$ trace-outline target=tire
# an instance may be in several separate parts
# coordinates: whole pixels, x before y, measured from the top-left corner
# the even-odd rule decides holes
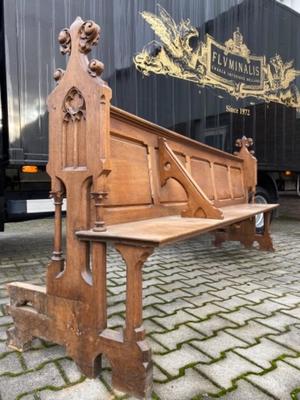
[[[261,204],[265,204],[270,203],[270,198],[269,194],[263,187],[257,186],[256,190],[255,199],[255,203]],[[262,233],[264,230],[264,218],[263,213],[261,213],[256,216],[256,229],[257,233]]]

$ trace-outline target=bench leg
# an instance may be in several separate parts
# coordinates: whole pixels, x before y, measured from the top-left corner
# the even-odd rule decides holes
[[[148,398],[152,390],[152,369],[151,351],[145,339],[145,330],[142,324],[142,268],[145,261],[152,253],[154,249],[149,247],[139,247],[117,243],[116,248],[121,255],[126,264],[127,277],[126,290],[126,323],[124,331],[124,349],[127,353],[125,358],[117,360],[117,364],[113,362],[112,368],[113,378],[113,386],[122,391],[129,393],[133,393],[137,396],[143,398]]]
[[[273,243],[272,238],[270,233],[271,211],[264,213],[264,230],[262,234],[256,234],[254,239],[258,242],[260,250],[269,251],[274,251]]]
[[[222,231],[218,231],[214,232],[214,239],[213,244],[217,247],[221,247],[222,243],[226,241],[238,241],[243,244],[245,248],[249,249],[253,247],[253,243],[257,242],[260,250],[267,251],[274,251],[273,243],[270,232],[270,222],[271,212],[269,211],[264,213],[264,229],[263,233],[256,233],[255,222],[255,218],[250,218],[237,224],[231,226]]]

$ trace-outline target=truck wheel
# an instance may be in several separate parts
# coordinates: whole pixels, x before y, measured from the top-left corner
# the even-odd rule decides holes
[[[260,204],[266,204],[270,202],[270,197],[267,191],[263,188],[259,186],[256,189],[255,199],[255,203]],[[262,233],[264,229],[264,217],[263,213],[259,213],[261,214],[256,215],[256,229],[257,233]]]

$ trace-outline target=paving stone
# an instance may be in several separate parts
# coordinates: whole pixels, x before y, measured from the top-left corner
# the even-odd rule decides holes
[[[176,290],[172,291],[174,292],[169,292],[157,294],[156,297],[161,301],[165,302],[169,301],[169,302],[179,298],[191,297],[192,296],[193,298],[193,294],[191,294],[180,289]],[[145,306],[145,301],[144,299],[143,305]]]
[[[179,298],[180,299],[173,300],[172,302],[163,304],[158,304],[154,307],[157,309],[162,311],[163,312],[168,314],[173,313],[178,310],[180,309],[192,307],[191,303]]]
[[[202,321],[198,322],[194,322],[188,323],[189,326],[198,331],[204,335],[208,337],[213,335],[218,331],[225,328],[230,327],[238,326],[238,325],[217,315],[212,315],[209,319]]]
[[[165,330],[165,329],[161,327],[155,323],[151,320],[149,319],[147,319],[143,321],[143,325],[145,329],[147,334],[151,334],[155,332],[161,332]]]
[[[193,363],[206,362],[211,361],[211,359],[201,352],[187,344],[185,344],[178,350],[170,352],[165,355],[156,355],[155,360],[156,364],[157,364],[165,371],[172,376],[176,376],[180,373],[180,369],[188,366]]]
[[[159,310],[155,307],[149,306],[143,309],[143,318],[145,319],[153,317],[163,316],[167,315],[165,313]],[[171,310],[170,313],[172,312]]]
[[[236,338],[225,332],[220,331],[217,335],[207,339],[200,341],[192,341],[191,343],[206,354],[215,359],[221,357],[221,353],[233,348],[240,347],[246,347],[247,345],[246,343]]]
[[[243,298],[244,299],[251,301],[249,302],[259,303],[263,300],[267,299],[268,298],[274,298],[274,295],[271,294],[261,290],[253,290],[255,291],[245,294],[239,296]]]
[[[296,307],[296,308],[289,310],[282,310],[283,313],[290,315],[296,318],[300,319],[300,307]]]
[[[104,384],[98,379],[86,379],[85,381],[59,391],[54,391],[46,390],[41,392],[40,395],[41,400],[84,400],[82,399],[91,400],[111,400],[112,398],[111,394],[106,388]]]
[[[76,382],[83,378],[83,376],[76,365],[73,361],[66,359],[62,359],[64,360],[60,360],[58,363],[64,372],[69,382],[74,383],[72,382]]]
[[[12,323],[13,321],[11,316],[4,315],[6,316],[1,316],[0,319],[0,325],[7,325]],[[9,302],[7,298],[6,301],[7,299],[7,303]]]
[[[207,292],[200,295],[194,296],[190,298],[186,299],[187,301],[193,305],[198,307],[203,305],[206,303],[214,301],[223,301],[218,297],[216,296],[211,293],[207,293]]]
[[[233,322],[240,325],[244,325],[245,323],[251,319],[253,319],[259,317],[263,317],[263,315],[257,312],[253,311],[248,308],[241,307],[239,310],[228,313],[221,313],[220,316]]]
[[[153,368],[153,381],[156,382],[161,382],[159,383],[165,382],[169,379],[154,363]]]
[[[270,339],[282,345],[295,351],[300,353],[300,330],[295,327],[291,326],[287,332],[275,335],[270,335]]]
[[[272,301],[289,306],[294,306],[300,303],[300,297],[292,294],[287,294],[283,296],[278,298],[273,298]]]
[[[235,352],[247,359],[255,363],[260,366],[264,369],[267,369],[271,367],[271,362],[281,356],[286,355],[292,355],[296,356],[295,352],[284,347],[272,341],[267,338],[262,338],[258,344],[252,346],[245,349],[235,349]]]
[[[1,400],[15,400],[17,396],[23,393],[28,393],[41,388],[48,386],[52,386],[56,388],[62,387],[65,383],[63,379],[55,365],[51,363],[44,366],[42,369],[14,377],[8,376],[4,376],[0,377],[0,392],[2,397]]]
[[[11,373],[16,374],[22,372],[23,370],[21,362],[20,362],[18,354],[16,352],[12,352],[14,353],[9,354],[4,357],[0,359],[0,375],[1,375],[5,373]]]
[[[215,301],[214,303],[223,307],[227,310],[232,311],[234,311],[236,308],[253,304],[254,303],[250,301],[237,296],[234,296],[230,298],[231,299]]]
[[[224,299],[224,300],[228,299],[233,296],[243,294],[243,292],[235,288],[231,287],[228,287],[222,290],[218,290],[216,293],[217,296]]]
[[[255,344],[257,341],[257,339],[268,334],[279,334],[273,328],[269,327],[268,327],[257,322],[252,320],[251,320],[247,322],[247,324],[241,327],[238,327],[238,329],[230,328],[226,329],[226,332],[243,340],[250,344]]]
[[[6,343],[6,341],[0,341],[0,354],[1,356],[5,354],[6,353],[10,353],[14,351],[14,350],[8,347]]]
[[[277,362],[277,368],[263,375],[251,375],[247,376],[247,380],[266,391],[272,395],[277,399],[284,400],[290,400],[291,398],[290,394],[295,388],[299,387],[299,370],[281,361]]]
[[[152,351],[154,354],[159,353],[164,353],[168,352],[168,348],[164,347],[163,345],[159,343],[155,340],[153,340],[148,334],[147,338],[147,342],[150,347],[151,347]],[[176,342],[175,344],[175,349],[176,347]]]
[[[288,306],[277,303],[267,299],[262,302],[262,303],[249,306],[246,307],[248,308],[259,313],[263,314],[267,316],[271,315],[273,312],[283,310],[281,311],[285,311],[288,307]]]
[[[46,362],[64,357],[66,356],[66,353],[64,347],[60,346],[51,346],[51,347],[38,350],[29,350],[23,353],[23,357],[24,357],[27,368],[30,369],[36,368]]]
[[[118,327],[123,327],[125,323],[124,317],[123,319],[120,315],[114,315],[108,319],[108,327],[112,329]]]
[[[274,400],[274,396],[270,396],[251,384],[251,383],[244,380],[240,380],[237,382],[237,386],[238,385],[236,389],[221,397],[222,400]]]
[[[172,380],[165,384],[154,384],[154,390],[157,395],[163,400],[189,400],[195,397],[208,392],[213,393],[220,390],[207,379],[202,376],[197,372],[190,368],[185,371],[185,375],[173,380]]]
[[[230,280],[226,279],[222,279],[220,276],[220,274],[217,274],[219,275],[215,277],[216,281],[207,283],[210,288],[211,286],[211,290],[215,290],[217,292],[220,290],[222,290],[228,286],[232,286],[232,282]]]
[[[196,296],[200,295],[209,291],[212,293],[216,292],[216,291],[206,284],[201,284],[199,285],[194,287],[190,287],[182,288],[184,289],[182,290],[190,295]]]
[[[164,332],[160,334],[154,334],[153,337],[154,338],[160,343],[164,346],[168,348],[169,350],[176,349],[176,346],[184,342],[188,341],[192,339],[202,339],[204,336],[198,332],[192,329],[185,325],[181,325],[180,327],[172,331],[168,332]]]
[[[152,318],[152,320],[158,324],[163,326],[167,329],[169,330],[174,329],[177,325],[184,324],[184,323],[196,321],[197,319],[196,317],[182,310],[178,310],[175,314],[169,316],[159,317]]]
[[[212,303],[209,303],[200,307],[188,309],[185,311],[187,311],[192,314],[201,319],[206,319],[213,314],[216,314],[224,311],[225,310],[221,307],[217,305]]]
[[[166,291],[172,292],[173,291],[177,289],[180,289],[185,288],[190,286],[185,283],[187,282],[183,280],[181,281],[177,281],[169,284],[165,284],[159,281],[155,283],[160,288]]]
[[[203,365],[199,363],[195,368],[201,372],[213,382],[218,385],[226,389],[230,388],[232,385],[232,380],[236,379],[244,374],[252,372],[257,373],[262,372],[261,368],[255,365],[236,354],[232,352],[228,352],[225,358],[223,359],[208,365]]]
[[[265,318],[260,317],[257,321],[262,324],[269,326],[277,330],[281,331],[285,331],[287,327],[294,324],[299,323],[299,320],[289,315],[285,314],[281,312],[275,312],[271,317]]]

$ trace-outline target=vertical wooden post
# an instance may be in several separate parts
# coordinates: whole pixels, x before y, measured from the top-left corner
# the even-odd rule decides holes
[[[150,247],[138,247],[130,245],[120,244],[116,244],[116,249],[121,255],[126,264],[126,272],[127,276],[126,287],[126,310],[125,341],[136,341],[143,340],[145,334],[142,325],[142,267],[147,258],[152,254],[154,249]]]
[[[54,261],[61,261],[63,257],[62,256],[62,210],[63,196],[63,192],[61,191],[52,191],[51,193],[50,191],[50,196],[54,199],[55,211],[55,216],[54,237],[54,241],[52,257],[51,259]]]
[[[103,206],[104,206],[103,202],[107,196],[109,192],[92,192],[91,195],[94,201],[95,209],[95,221],[93,229],[93,231],[101,232],[102,231],[106,231],[106,228],[105,223],[103,217]]]
[[[93,242],[91,245],[92,247],[92,267],[93,265],[92,274],[93,278],[94,298],[95,304],[94,304],[96,316],[95,317],[95,326],[98,333],[103,331],[107,326],[107,298],[106,265],[106,243]]]
[[[257,182],[257,160],[254,156],[254,151],[249,149],[253,146],[253,139],[244,136],[240,139],[237,139],[235,145],[240,151],[233,153],[238,156],[244,160],[244,178],[246,189],[246,198],[250,198],[250,202],[253,203],[255,202],[255,194]]]

